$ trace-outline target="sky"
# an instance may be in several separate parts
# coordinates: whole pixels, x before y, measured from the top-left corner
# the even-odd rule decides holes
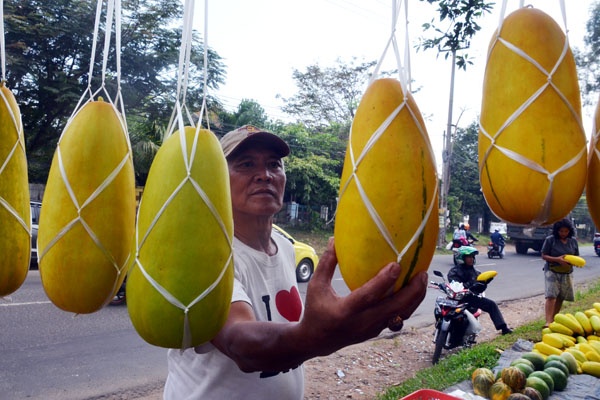
[[[193,26],[203,34],[206,30],[206,43],[221,56],[226,67],[226,84],[213,94],[220,98],[228,110],[234,111],[242,99],[252,99],[260,104],[271,119],[290,120],[281,110],[284,103],[277,95],[288,98],[297,92],[292,76],[294,70],[305,71],[308,66],[317,64],[323,68],[334,67],[337,59],[349,63],[354,57],[358,62],[380,60],[392,31],[392,0],[208,0],[208,12],[203,1],[196,0]],[[437,162],[440,166],[444,134],[447,124],[451,63],[435,50],[418,51],[413,47],[423,35],[422,24],[438,18],[437,7],[418,0],[408,0],[408,35],[413,94],[425,121]],[[500,20],[503,1],[497,0],[493,12],[478,20],[483,29],[475,36],[467,53],[474,64],[456,72],[453,120],[460,127],[465,127],[476,121],[480,111],[481,93],[488,44]],[[593,0],[565,0],[566,26],[571,47],[582,49],[586,23]],[[528,0],[525,4],[530,4],[550,15],[565,30],[565,24],[559,0]],[[589,138],[591,133],[593,108],[583,109],[583,124]],[[396,37],[401,47],[406,38],[403,16],[397,28]],[[505,0],[505,16],[520,6],[519,0]],[[387,51],[383,65],[396,66],[393,51]]]

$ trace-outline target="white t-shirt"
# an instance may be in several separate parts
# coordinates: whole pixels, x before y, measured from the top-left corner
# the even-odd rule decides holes
[[[169,400],[199,399],[206,400],[227,400],[304,399],[304,372],[302,366],[286,372],[276,373],[262,372],[246,373],[241,371],[235,363],[211,344],[203,345],[202,354],[196,353],[194,349],[188,349],[182,353],[179,349],[169,349],[168,354],[168,375],[164,391],[164,399]],[[233,243],[234,255],[234,281],[232,302],[245,301],[252,306],[256,319],[260,321],[289,322],[299,321],[303,312],[303,306],[296,282],[294,249],[290,242],[276,233],[271,233],[278,249],[277,254],[271,256],[253,249],[235,238]]]

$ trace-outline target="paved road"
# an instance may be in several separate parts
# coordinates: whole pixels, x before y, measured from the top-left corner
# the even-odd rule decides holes
[[[108,307],[92,314],[76,316],[58,309],[49,302],[42,288],[38,272],[33,269],[22,287],[12,295],[11,301],[0,300],[0,400],[29,399],[63,400],[78,399],[110,399],[137,398],[149,393],[159,393],[166,375],[165,349],[154,347],[143,341],[133,329],[125,307]],[[506,259],[501,260],[478,257],[478,267],[482,270],[496,269],[499,274],[487,291],[488,296],[499,301],[533,296],[543,292],[542,263],[539,254],[518,255],[508,250]],[[433,304],[438,291],[430,289],[424,302],[407,322],[407,326],[424,326],[433,323]],[[586,268],[575,270],[575,281],[579,282],[600,277],[600,257],[594,256],[592,247],[582,247],[581,251],[587,262]],[[437,269],[446,274],[452,264],[451,255],[434,257],[430,271]],[[337,273],[333,284],[341,294],[349,292]],[[307,285],[302,284],[300,290],[304,293]]]

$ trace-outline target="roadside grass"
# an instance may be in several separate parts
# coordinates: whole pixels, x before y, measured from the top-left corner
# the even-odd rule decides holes
[[[437,365],[418,371],[414,377],[407,380],[398,385],[389,388],[376,398],[380,400],[396,400],[423,388],[442,391],[455,384],[470,379],[472,373],[476,368],[485,367],[492,369],[496,364],[501,355],[502,351],[511,347],[517,339],[521,339],[536,342],[541,340],[541,332],[544,322],[542,318],[516,328],[513,333],[509,335],[499,336],[488,342],[480,343],[469,349],[465,349],[441,359]],[[585,289],[576,290],[575,301],[564,303],[561,313],[573,313],[593,307],[593,303],[598,301],[600,297],[600,279],[591,282]]]

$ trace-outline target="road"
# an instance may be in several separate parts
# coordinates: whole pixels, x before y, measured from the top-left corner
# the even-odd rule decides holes
[[[139,337],[132,326],[125,306],[110,306],[90,315],[75,315],[62,311],[49,302],[42,288],[38,271],[32,270],[21,288],[11,296],[10,301],[0,299],[0,400],[28,399],[65,400],[125,398],[136,398],[148,393],[156,393],[163,384],[166,374],[166,350],[149,345]],[[543,293],[542,261],[539,254],[518,255],[509,250],[505,259],[490,260],[483,256],[478,256],[477,265],[480,270],[496,269],[499,273],[486,292],[488,297],[501,301],[529,297]],[[575,270],[574,278],[576,283],[600,277],[600,257],[594,255],[591,245],[579,249],[587,262],[586,268]],[[425,326],[433,323],[433,303],[439,292],[429,288],[426,298],[411,318],[406,322],[406,326]],[[452,265],[451,255],[434,256],[430,269],[430,279],[435,278],[431,272],[436,269],[446,274]],[[337,272],[333,285],[341,295],[349,292]],[[305,294],[306,284],[300,284],[300,292]]]

